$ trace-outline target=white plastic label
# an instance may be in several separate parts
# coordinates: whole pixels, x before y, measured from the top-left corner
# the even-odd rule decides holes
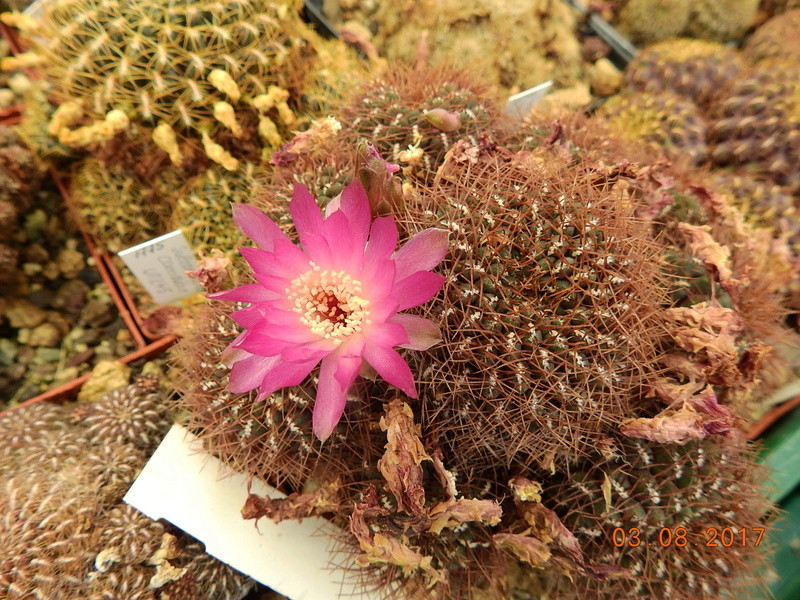
[[[511,117],[520,120],[524,119],[530,112],[537,103],[549,92],[553,85],[553,81],[547,81],[543,83],[511,96],[507,102],[505,109],[505,113]]]
[[[119,252],[118,256],[122,259],[156,302],[160,304],[167,304],[205,290],[198,281],[189,277],[185,272],[197,268],[197,261],[181,230],[177,230]]]
[[[302,522],[284,521],[277,524],[267,519],[260,519],[257,526],[253,521],[243,519],[240,511],[248,496],[247,476],[233,471],[216,458],[203,451],[198,440],[184,428],[174,425],[123,499],[152,519],[165,519],[205,544],[207,553],[292,600],[377,600],[377,595],[364,592],[358,584],[352,558],[353,552],[342,554],[335,552],[333,539],[340,530],[322,518],[306,518]],[[251,493],[277,498],[285,495],[259,480],[252,480]]]

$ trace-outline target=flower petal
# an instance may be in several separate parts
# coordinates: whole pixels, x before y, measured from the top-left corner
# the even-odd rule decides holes
[[[358,374],[362,361],[361,356],[340,356],[332,354],[322,360],[316,397],[313,409],[312,424],[314,433],[321,441],[325,441],[333,431],[341,418],[345,408],[347,392]]]
[[[207,298],[215,300],[239,302],[258,303],[273,300],[278,298],[279,294],[265,288],[257,283],[239,286],[231,289],[205,295]]]
[[[396,299],[399,304],[398,311],[400,311],[417,306],[429,300],[439,292],[446,278],[441,275],[427,271],[419,271],[408,277],[407,277],[395,284],[391,295]]]
[[[304,362],[288,362],[278,359],[274,367],[264,375],[256,401],[262,400],[279,389],[292,386],[299,385],[319,362],[321,359],[316,357]]]
[[[265,311],[263,307],[259,305],[254,305],[232,312],[229,316],[236,324],[245,329],[249,329],[257,326],[257,325],[265,320]]]
[[[286,236],[275,223],[259,210],[252,206],[235,202],[232,206],[233,219],[235,223],[240,230],[260,247],[265,250],[269,251],[273,250],[275,240],[282,239],[289,241]]]
[[[409,366],[396,350],[376,345],[368,342],[365,346],[363,356],[371,366],[375,368],[379,375],[389,383],[398,388],[412,398],[417,398],[414,380]]]
[[[400,281],[419,271],[427,271],[437,266],[447,253],[449,232],[443,229],[430,228],[420,232],[403,245],[393,256],[396,263],[396,281]]]
[[[283,340],[258,329],[252,329],[246,331],[241,340],[237,343],[237,347],[253,355],[264,356],[275,356],[280,354],[288,348],[296,347],[298,343],[288,340]]]
[[[362,250],[369,234],[371,215],[369,200],[362,184],[356,179],[349,184],[341,193],[340,207],[340,211],[345,214],[350,225],[347,233],[356,239]]]
[[[342,211],[336,211],[323,223],[323,235],[330,249],[333,260],[337,269],[343,269],[348,272],[352,273],[360,271],[363,260],[365,242],[352,232],[346,216]]]
[[[333,253],[326,238],[321,234],[307,235],[303,238],[302,243],[303,249],[308,256],[319,266],[323,269],[331,268],[333,265]]]
[[[369,328],[368,339],[369,343],[388,348],[403,344],[407,344],[410,341],[405,329],[400,323],[386,322],[384,323],[376,324]]]
[[[364,260],[366,264],[376,261],[380,261],[389,259],[397,246],[398,238],[398,231],[393,216],[385,216],[377,219],[373,222],[370,232],[369,240],[366,246]]]
[[[292,279],[309,270],[309,257],[288,240],[275,240],[274,252],[270,252],[256,248],[243,247],[238,250],[252,268],[254,272]]]
[[[434,345],[442,341],[442,334],[440,328],[433,322],[424,318],[407,314],[396,314],[388,322],[401,325],[406,331],[409,341],[406,343],[397,344],[401,347],[416,350],[427,350]]]
[[[304,238],[309,235],[315,235],[321,233],[323,218],[320,210],[314,198],[306,187],[299,184],[295,184],[292,199],[290,203],[290,211],[296,229],[302,243],[304,243]]]
[[[231,368],[227,390],[236,393],[240,393],[252,390],[260,385],[264,378],[264,374],[270,371],[279,361],[279,357],[273,356],[269,357],[255,356],[242,359],[236,361]]]

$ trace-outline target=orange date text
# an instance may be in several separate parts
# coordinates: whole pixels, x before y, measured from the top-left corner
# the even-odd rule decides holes
[[[612,531],[611,540],[615,547],[628,547],[651,546],[665,548],[671,547],[682,548],[690,544],[700,544],[709,547],[742,547],[749,546],[756,547],[760,545],[765,531],[764,527],[739,528],[727,527],[723,528],[715,527],[709,527],[693,536],[685,527],[664,527],[651,533],[649,539],[638,527],[628,528],[616,528]]]

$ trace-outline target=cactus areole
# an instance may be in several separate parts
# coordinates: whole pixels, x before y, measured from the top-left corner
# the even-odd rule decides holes
[[[344,412],[347,393],[366,361],[384,379],[414,399],[417,395],[411,368],[393,347],[426,350],[442,339],[437,325],[426,319],[401,312],[429,301],[440,290],[445,278],[430,271],[440,263],[447,251],[447,231],[429,228],[418,233],[397,251],[398,232],[393,215],[372,219],[369,200],[361,184],[355,180],[342,193],[335,211],[324,217],[310,191],[300,185],[295,187],[290,209],[301,246],[295,246],[276,224],[255,208],[240,204],[234,205],[234,218],[238,227],[260,247],[239,250],[252,268],[256,282],[211,295],[213,299],[250,303],[230,316],[244,330],[223,353],[223,360],[231,366],[228,389],[235,393],[259,389],[257,401],[281,388],[300,384],[320,364],[318,387],[313,412],[313,431],[322,441],[328,438]]]

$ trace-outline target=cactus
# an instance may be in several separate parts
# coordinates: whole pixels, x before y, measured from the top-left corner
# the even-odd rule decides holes
[[[221,4],[202,0],[177,8],[166,0],[152,0],[149,4],[132,6],[125,0],[106,1],[98,5],[84,0],[73,0],[48,7],[41,22],[19,21],[19,25],[48,44],[36,44],[35,51],[48,77],[54,82],[61,106],[51,121],[49,130],[70,147],[103,144],[127,130],[135,137],[151,138],[154,144],[168,153],[173,163],[180,164],[191,150],[182,142],[191,140],[196,148],[201,140],[206,156],[232,170],[238,167],[237,158],[250,158],[246,151],[255,151],[256,159],[262,146],[275,145],[279,127],[291,127],[296,119],[288,103],[297,99],[314,64],[314,45],[318,38],[299,20],[297,0],[248,0]],[[263,142],[258,136],[269,130]]]
[[[706,125],[702,115],[694,103],[677,95],[667,92],[659,93],[636,93],[616,96],[603,105],[596,115],[608,125],[610,131],[625,139],[642,140],[646,143],[657,153],[662,152],[668,157],[674,160],[686,159],[692,165],[701,164],[706,159]]]
[[[433,175],[454,142],[462,138],[476,138],[499,123],[498,101],[487,89],[462,71],[442,67],[414,69],[409,66],[395,66],[392,70],[357,90],[335,115],[341,122],[345,141],[352,148],[360,137],[375,145],[385,159],[398,164],[425,179]],[[438,122],[429,112],[437,109],[456,114],[458,124],[454,129]]]
[[[0,454],[0,509],[5,517],[0,522],[0,559],[5,567],[0,582],[0,594],[9,597],[29,597],[151,599],[160,597],[234,600],[253,586],[250,581],[203,553],[201,546],[182,533],[145,517],[120,500],[147,459],[144,443],[150,450],[169,425],[165,411],[165,399],[153,378],[143,377],[92,405],[65,406],[40,404],[19,408],[0,416],[0,436],[11,441]],[[159,549],[166,543],[174,545],[169,566],[187,569],[183,576],[158,588],[151,587],[151,579],[164,561],[152,560]]]
[[[635,43],[646,45],[679,36],[687,26],[691,12],[691,3],[687,0],[628,0],[618,13],[615,24],[618,30]]]
[[[56,108],[48,102],[46,85],[37,81],[25,93],[23,99],[24,109],[20,123],[16,126],[16,132],[24,143],[42,160],[57,163],[78,157],[79,152],[60,143],[57,138],[48,132],[48,125]]]
[[[763,299],[770,272],[745,283],[741,295],[732,292],[743,274],[762,267],[768,256],[737,217],[706,197],[708,231],[689,223],[656,223],[635,216],[651,199],[636,189],[645,177],[628,163],[606,161],[623,146],[597,137],[597,148],[574,139],[569,124],[531,123],[536,132],[517,153],[485,136],[453,142],[432,177],[406,180],[403,206],[393,212],[404,237],[431,226],[450,230],[450,249],[440,270],[448,277],[438,299],[417,313],[438,323],[444,341],[426,352],[404,354],[415,377],[420,400],[406,405],[387,384],[363,378],[349,392],[343,419],[323,446],[312,436],[310,405],[318,382],[314,376],[256,402],[255,394],[226,391],[228,346],[241,331],[227,316],[236,309],[216,304],[195,308],[185,336],[172,352],[181,407],[208,450],[253,476],[263,477],[291,495],[285,502],[249,497],[243,515],[281,519],[323,514],[344,527],[341,551],[355,555],[365,585],[418,600],[506,598],[557,591],[558,597],[612,599],[629,596],[637,589],[683,600],[711,599],[715,590],[737,591],[752,581],[753,549],[736,548],[719,564],[701,549],[685,557],[684,571],[665,576],[658,552],[635,548],[609,556],[611,530],[619,523],[653,534],[659,527],[680,526],[685,515],[695,543],[700,525],[727,527],[740,516],[756,527],[762,510],[770,509],[758,488],[753,464],[734,427],[763,372],[764,336],[778,320],[777,293]],[[314,182],[314,188],[334,195],[350,164],[335,135],[331,153],[302,137],[284,151],[281,178]],[[707,286],[673,300],[684,280],[672,276],[670,254],[700,263]],[[286,211],[282,198],[270,196],[256,201],[274,215]],[[688,418],[693,425],[678,436],[669,428]],[[730,300],[732,309],[708,301]],[[287,220],[275,219],[290,235]],[[707,499],[691,497],[701,488]]]
[[[118,165],[105,163],[92,157],[81,162],[72,177],[70,195],[82,219],[85,230],[91,232],[100,245],[112,252],[116,252],[143,242],[165,232],[171,209],[175,201],[173,188],[168,190],[168,183],[177,184],[178,173],[163,170],[147,184]]]
[[[581,67],[580,46],[574,35],[576,16],[568,7],[548,0],[517,0],[490,4],[459,0],[438,1],[427,0],[416,3],[381,3],[373,19],[379,26],[375,42],[380,52],[391,60],[414,60],[421,48],[428,52],[433,62],[446,61],[473,68],[487,84],[517,90],[529,88],[551,78],[563,86],[574,85],[579,79]]]
[[[795,9],[800,8],[800,1],[796,0],[766,0],[761,3],[761,9],[768,15],[773,16],[785,13]]]
[[[702,107],[708,104],[714,95],[743,69],[743,62],[736,51],[720,44],[699,40],[677,39],[658,43],[640,52],[627,67],[625,74],[627,84],[634,89],[650,93],[664,91],[669,91],[685,96]]]
[[[771,59],[783,59],[797,61],[800,56],[800,45],[795,38],[794,33],[800,25],[800,9],[796,9],[772,18],[761,26],[750,36],[745,44],[742,52],[745,58],[754,64]]]
[[[765,504],[760,486],[764,473],[755,467],[752,453],[740,439],[713,444],[695,442],[679,447],[628,440],[614,440],[616,453],[604,457],[600,454],[573,467],[570,477],[545,488],[542,498],[558,498],[563,522],[575,534],[588,558],[604,565],[622,566],[630,570],[631,576],[600,581],[584,578],[570,581],[563,577],[551,592],[558,598],[598,598],[647,597],[680,600],[721,598],[744,599],[753,597],[752,585],[758,570],[764,568],[768,554],[768,533],[756,547],[760,527],[768,529],[770,525],[762,520]],[[724,547],[718,536],[727,527],[738,536],[732,547]],[[707,547],[717,531],[716,547]]]
[[[760,0],[700,0],[692,3],[692,11],[686,32],[687,36],[722,42],[726,42],[738,39],[755,23]]]
[[[181,228],[186,235],[190,246],[199,256],[209,256],[213,249],[223,250],[239,269],[240,259],[233,249],[242,243],[243,238],[233,224],[230,209],[230,203],[250,203],[257,192],[260,169],[248,163],[240,172],[230,173],[218,166],[212,167],[190,181],[179,196],[174,210],[169,220],[169,229]]]
[[[741,165],[748,164],[763,175],[769,177],[776,183],[795,189],[800,183],[800,174],[795,157],[800,149],[800,133],[797,122],[800,109],[797,79],[800,72],[795,62],[775,60],[762,62],[733,81],[725,92],[717,98],[710,111],[709,128],[710,139],[713,144],[711,158],[717,165]]]

